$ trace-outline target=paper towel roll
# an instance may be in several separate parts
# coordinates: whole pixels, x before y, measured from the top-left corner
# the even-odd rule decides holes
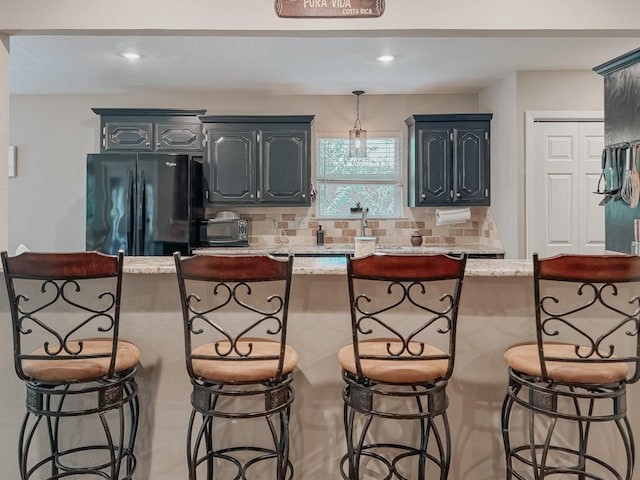
[[[470,208],[459,208],[457,209],[450,209],[446,210],[436,209],[436,225],[446,225],[450,224],[463,223],[469,220],[471,216]]]

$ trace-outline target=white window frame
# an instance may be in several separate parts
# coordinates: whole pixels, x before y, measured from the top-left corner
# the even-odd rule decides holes
[[[315,134],[315,169],[314,167],[315,187],[317,191],[315,214],[318,219],[351,219],[359,216],[361,214],[329,215],[322,215],[321,212],[322,192],[323,194],[322,184],[326,183],[337,184],[368,184],[395,185],[397,192],[397,207],[395,213],[388,215],[381,215],[374,212],[369,212],[369,218],[386,219],[404,218],[404,203],[406,194],[405,183],[406,174],[405,170],[404,153],[404,138],[402,132],[397,131],[389,132],[377,132],[367,131],[368,141],[377,138],[396,138],[398,147],[397,155],[395,160],[398,166],[397,177],[386,179],[373,179],[364,177],[358,178],[341,178],[327,179],[323,177],[319,171],[321,167],[320,139],[343,139],[348,142],[348,132],[319,132]]]

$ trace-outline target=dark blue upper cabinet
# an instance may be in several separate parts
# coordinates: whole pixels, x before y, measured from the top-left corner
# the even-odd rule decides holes
[[[413,115],[404,122],[408,125],[408,203],[409,207],[426,206],[485,206],[490,205],[490,122],[493,114],[448,114],[446,115]]]
[[[202,126],[198,116],[204,114],[207,110],[162,109],[154,108],[94,108],[93,111],[101,116],[101,152],[151,152],[196,153],[203,151],[203,139]]]
[[[209,203],[215,205],[257,205],[261,206],[290,205],[310,206],[310,160],[312,116],[216,116],[200,116],[204,126],[207,164],[209,179]]]

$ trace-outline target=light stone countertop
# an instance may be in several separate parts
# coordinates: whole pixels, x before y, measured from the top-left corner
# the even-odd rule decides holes
[[[264,246],[259,245],[246,247],[204,247],[195,249],[194,254],[211,254],[238,255],[271,253],[278,255],[292,254],[297,255],[342,255],[348,253],[354,254],[354,244],[328,244],[323,246],[298,246],[294,245]],[[428,254],[433,253],[445,253],[460,254],[464,253],[475,254],[504,255],[504,250],[484,245],[474,244],[466,245],[426,245],[418,246],[376,245],[376,251],[386,253]]]
[[[490,259],[467,259],[465,276],[488,277],[529,277],[533,275],[532,260]],[[293,267],[293,275],[346,275],[346,258],[338,256],[334,257],[295,257]],[[125,256],[124,270],[125,274],[175,274],[175,265],[172,257],[147,257]]]

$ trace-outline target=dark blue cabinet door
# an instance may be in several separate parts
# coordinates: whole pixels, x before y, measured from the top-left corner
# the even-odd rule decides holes
[[[203,141],[202,126],[200,122],[195,123],[154,123],[154,134],[156,145],[156,150],[166,152],[189,152],[193,151],[198,152],[202,151],[203,147]]]
[[[452,153],[449,128],[436,127],[420,129],[418,133],[419,139],[419,147],[418,158],[422,159],[417,164],[416,169],[418,176],[417,205],[426,204],[430,205],[439,204],[448,204],[450,200],[451,182],[453,165],[452,164]]]
[[[234,124],[226,128],[223,124],[207,130],[207,153],[208,157],[210,185],[209,194],[209,202],[228,204],[253,204],[258,201],[256,181],[257,173],[257,131],[251,128],[243,129]]]
[[[462,126],[453,128],[455,168],[454,185],[454,202],[478,205],[489,205],[489,189],[488,134],[487,124],[472,126]]]
[[[104,122],[103,151],[151,151],[154,149],[153,142],[152,122]]]
[[[261,196],[261,202],[267,204],[278,204],[282,203],[291,204],[309,204],[308,197],[310,188],[309,169],[307,146],[307,133],[305,129],[297,129],[292,126],[284,126],[280,129],[261,129],[261,151],[260,160],[261,184],[260,188]]]

